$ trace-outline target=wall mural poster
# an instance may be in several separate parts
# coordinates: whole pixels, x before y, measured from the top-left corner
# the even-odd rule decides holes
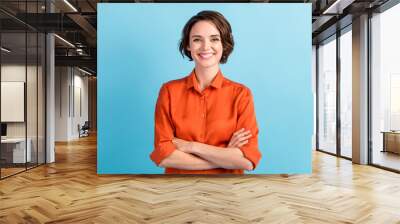
[[[311,71],[311,4],[269,4],[259,3],[227,4],[119,4],[101,3],[98,10],[98,174],[248,174],[311,173],[311,157],[313,122],[313,105]]]

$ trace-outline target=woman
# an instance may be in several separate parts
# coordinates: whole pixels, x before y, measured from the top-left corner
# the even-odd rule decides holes
[[[232,81],[224,77],[219,67],[219,63],[226,63],[230,54],[233,50],[234,43],[230,24],[221,13],[213,11],[202,11],[190,19],[183,28],[182,37],[179,48],[182,54],[195,62],[195,68],[189,75],[184,78],[167,82],[161,87],[156,105],[155,118],[155,148],[150,157],[159,166],[166,168],[164,173],[193,174],[219,174],[226,173],[243,174],[245,170],[253,170],[257,165],[261,157],[258,147],[258,130],[251,91],[243,85]]]

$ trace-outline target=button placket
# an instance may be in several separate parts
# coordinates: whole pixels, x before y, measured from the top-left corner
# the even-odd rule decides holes
[[[203,106],[202,110],[203,108],[202,114],[203,122],[204,126],[203,124],[203,129],[202,138],[205,139],[206,132],[207,126],[207,122],[206,124],[207,120],[206,117],[207,113],[206,115],[207,108],[206,97],[204,94],[202,97]]]
[[[206,104],[205,97],[204,94],[201,98],[202,110],[201,116],[204,120],[206,116]]]

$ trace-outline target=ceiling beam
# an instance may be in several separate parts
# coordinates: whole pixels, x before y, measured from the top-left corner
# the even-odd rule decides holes
[[[78,66],[87,67],[94,71],[96,71],[97,64],[96,59],[95,57],[87,56],[55,56],[55,65],[58,66]]]

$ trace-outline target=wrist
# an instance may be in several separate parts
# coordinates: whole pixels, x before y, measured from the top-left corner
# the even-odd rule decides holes
[[[191,142],[190,143],[190,149],[191,153],[196,154],[198,151],[199,147],[199,143],[194,141],[193,141]]]

